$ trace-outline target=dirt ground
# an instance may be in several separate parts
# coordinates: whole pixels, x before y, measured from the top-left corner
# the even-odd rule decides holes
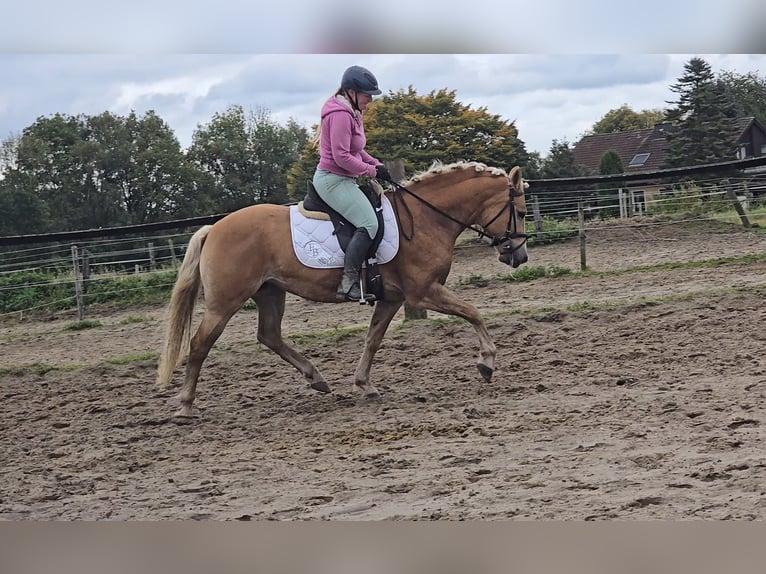
[[[180,371],[169,389],[153,386],[163,310],[155,306],[122,311],[88,310],[103,326],[77,332],[61,330],[73,314],[0,324],[0,520],[153,520],[157,519],[286,520],[480,519],[489,520],[723,519],[762,520],[766,517],[766,452],[762,428],[766,421],[765,312],[766,262],[644,271],[643,266],[764,253],[766,236],[748,232],[686,233],[677,226],[592,230],[587,239],[587,264],[592,271],[627,270],[618,274],[578,274],[510,284],[492,277],[510,272],[485,245],[458,248],[448,285],[483,312],[499,352],[493,382],[483,382],[476,368],[478,342],[471,327],[460,321],[394,321],[374,364],[371,380],[384,395],[374,402],[360,399],[350,384],[365,333],[344,328],[368,323],[372,308],[355,304],[325,305],[289,298],[284,330],[313,359],[335,391],[327,396],[310,390],[298,372],[255,342],[256,311],[244,310],[233,319],[203,367],[192,421],[174,419]],[[530,249],[529,266],[580,268],[579,243],[575,241]],[[460,285],[477,274],[489,281]]]

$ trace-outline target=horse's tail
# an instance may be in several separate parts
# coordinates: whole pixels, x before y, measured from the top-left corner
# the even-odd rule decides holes
[[[192,317],[201,281],[199,266],[203,244],[212,226],[207,225],[202,227],[191,237],[172,292],[165,319],[165,332],[162,350],[159,362],[157,376],[157,384],[163,386],[169,384],[174,370],[179,361],[182,350],[187,350],[190,342]]]

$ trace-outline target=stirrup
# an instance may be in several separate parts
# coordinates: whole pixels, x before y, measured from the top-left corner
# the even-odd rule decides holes
[[[368,304],[372,306],[374,305],[377,299],[373,293],[366,293],[364,287],[365,281],[365,277],[364,273],[360,273],[359,284],[361,296],[358,301],[361,305]]]
[[[336,291],[336,299],[343,300],[349,302],[357,302],[363,305],[365,304],[374,305],[376,298],[374,294],[370,293],[365,293],[364,286],[364,280],[361,273],[358,282],[353,284],[346,293],[341,290]],[[358,285],[359,289],[360,297],[356,297],[350,296],[351,291]]]

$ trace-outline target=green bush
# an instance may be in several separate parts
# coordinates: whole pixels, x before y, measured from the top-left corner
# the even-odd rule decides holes
[[[43,312],[49,312],[76,308],[75,283],[72,274],[45,273],[34,271],[23,271],[0,276],[0,314],[28,310]],[[92,276],[83,286],[83,301],[85,305],[94,304],[107,304],[117,306],[147,303],[151,304],[164,302],[168,299],[178,272],[173,269],[144,275],[113,275],[105,274]]]
[[[542,217],[542,231],[539,238],[533,221],[526,221],[526,232],[529,236],[528,243],[529,246],[554,243],[567,240],[577,236],[579,232],[579,225],[575,220],[569,219],[560,220],[549,217]]]
[[[63,330],[68,331],[76,331],[99,327],[103,325],[100,321],[93,319],[84,319],[84,320],[75,322],[73,323],[69,323],[63,327]]]
[[[54,273],[44,273],[36,271],[22,271],[0,276],[0,313],[12,312],[44,306],[51,310],[68,308],[76,304],[74,297],[74,280]]]
[[[110,277],[94,277],[88,283],[83,299],[85,304],[100,303],[114,303],[122,305],[145,303],[156,303],[164,301],[168,298],[171,291],[177,275],[176,270],[169,270],[143,275],[117,275]]]
[[[524,266],[511,273],[498,276],[498,280],[510,282],[523,282],[545,277],[556,277],[570,274],[571,270],[568,268],[556,266],[543,267],[539,266],[528,267]]]

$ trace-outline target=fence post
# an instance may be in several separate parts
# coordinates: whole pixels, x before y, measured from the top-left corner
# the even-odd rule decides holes
[[[743,181],[744,194],[747,200],[748,205],[749,207],[753,205],[754,197],[752,190],[749,187],[746,181],[744,183]]]
[[[393,180],[400,181],[405,178],[404,160],[400,159],[385,161],[385,165],[391,175]],[[410,305],[406,302],[404,305],[405,322],[407,320],[423,319],[427,318],[427,310]]]
[[[584,207],[582,202],[578,202],[578,207],[579,238],[580,244],[580,265],[581,271],[585,271],[587,269],[586,260],[586,242],[584,218]]]
[[[539,199],[537,195],[532,196],[533,202],[533,212],[534,222],[536,233],[536,238],[538,241],[542,241],[543,229],[543,220],[541,215],[540,208]]]
[[[735,192],[728,179],[723,179],[722,184],[725,190],[726,195],[732,204],[735,210],[738,214],[744,228],[750,228],[751,225],[747,216],[737,197]]]
[[[90,279],[90,253],[87,248],[83,248],[82,253],[81,274],[82,272],[82,287],[83,293],[87,293],[88,288]]]
[[[78,316],[78,321],[82,321],[84,317],[84,313],[82,291],[82,279],[80,271],[80,267],[78,264],[78,246],[73,244],[71,248],[73,267],[75,282],[75,295],[77,304]]]
[[[150,270],[155,272],[156,268],[156,261],[154,247],[154,243],[152,242],[148,242],[148,249],[150,265]]]
[[[626,194],[623,188],[619,188],[618,191],[619,208],[620,212],[620,218],[623,219],[627,218],[627,210],[625,204],[625,198]]]
[[[174,247],[173,241],[169,237],[168,241],[169,249],[170,249],[171,259],[173,266],[176,266],[178,262]]]

